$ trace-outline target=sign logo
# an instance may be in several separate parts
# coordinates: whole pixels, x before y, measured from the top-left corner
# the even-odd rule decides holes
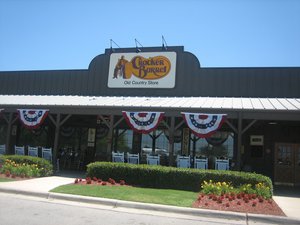
[[[124,55],[122,55],[115,67],[114,71],[114,75],[113,77],[114,79],[118,79],[120,77],[124,79],[130,79],[132,75],[133,75],[141,79],[150,80],[160,79],[161,78],[165,76],[170,72],[171,64],[168,58],[161,56],[152,57],[148,58],[148,59],[141,56],[137,56],[133,58],[129,63],[129,61],[125,59]]]
[[[176,52],[162,52],[160,53],[138,53],[140,54],[132,53],[121,53],[111,54],[110,61],[110,67],[108,81],[108,87],[113,88],[173,88],[175,85]]]

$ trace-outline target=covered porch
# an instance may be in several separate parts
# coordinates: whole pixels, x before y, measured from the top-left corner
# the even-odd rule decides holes
[[[120,97],[54,96],[36,96],[2,95],[0,99],[1,117],[1,144],[5,144],[7,154],[14,154],[14,145],[44,146],[53,147],[53,162],[59,161],[60,168],[71,169],[83,169],[86,164],[93,161],[111,161],[112,152],[139,153],[141,157],[140,163],[145,163],[145,155],[151,152],[161,155],[161,165],[176,166],[176,155],[189,155],[193,158],[204,155],[210,158],[209,169],[214,169],[213,158],[225,157],[230,159],[230,170],[249,170],[263,173],[273,178],[276,170],[275,161],[277,160],[276,143],[290,143],[297,144],[299,139],[300,99],[252,98],[187,97]],[[181,112],[220,114],[226,114],[227,118],[224,124],[214,138],[208,139],[198,138],[190,132],[182,117]],[[158,112],[164,112],[164,117],[157,129],[149,134],[139,134],[132,131],[125,121],[121,111],[137,112],[141,111]],[[21,126],[16,110],[21,108],[34,109],[49,109],[49,115],[38,130],[30,131]],[[251,136],[264,136],[264,141],[262,145],[251,145],[250,140]],[[294,158],[293,168],[296,168],[298,157]],[[298,184],[298,179],[293,181]]]

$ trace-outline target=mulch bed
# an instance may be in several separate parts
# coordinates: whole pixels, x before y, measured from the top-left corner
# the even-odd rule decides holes
[[[0,178],[5,178],[13,180],[11,181],[18,180],[25,180],[32,179],[29,177],[21,177],[17,176],[13,177],[10,175],[8,178],[5,174],[1,174],[0,172]]]
[[[269,200],[258,198],[252,198],[245,201],[244,197],[239,199],[235,197],[234,198],[230,197],[222,196],[224,197],[218,196],[206,195],[200,194],[197,201],[194,202],[193,207],[198,208],[214,210],[230,211],[247,213],[260,214],[272,215],[281,216],[286,216],[279,206],[276,203],[273,199],[267,199]]]
[[[128,186],[130,185],[126,184],[124,180],[122,180],[118,182],[113,179],[109,178],[107,181],[100,179],[93,177],[95,178],[86,178],[88,179],[77,178],[75,179],[74,184],[81,185],[95,185],[112,186]]]

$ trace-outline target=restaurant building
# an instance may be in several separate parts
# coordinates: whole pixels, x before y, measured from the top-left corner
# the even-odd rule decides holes
[[[14,146],[30,146],[51,147],[53,151],[53,162],[59,159],[60,169],[82,169],[88,163],[94,161],[111,161],[111,153],[117,151],[141,154],[140,162],[145,164],[145,155],[151,153],[160,154],[161,164],[167,166],[176,166],[176,155],[202,156],[209,158],[209,169],[214,169],[214,160],[221,157],[230,159],[230,169],[258,172],[271,177],[275,183],[300,184],[300,67],[236,68],[203,68],[195,55],[185,51],[182,46],[165,47],[106,49],[104,54],[96,56],[91,62],[88,69],[76,70],[18,71],[0,71],[0,145],[6,145],[6,154],[14,154]],[[142,117],[149,114],[154,121],[155,114],[161,116],[156,127],[148,132],[140,132],[128,123],[130,119],[137,120],[134,116],[126,118],[125,113]],[[199,135],[196,130],[205,127],[213,127],[217,119],[222,117],[222,122],[209,133]],[[31,127],[25,122],[38,118],[40,124]],[[209,119],[205,124],[197,124],[198,118]],[[187,118],[194,118],[191,122]],[[195,126],[194,130],[189,125]]]

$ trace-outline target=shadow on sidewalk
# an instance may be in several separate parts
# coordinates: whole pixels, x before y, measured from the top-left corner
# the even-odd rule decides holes
[[[299,186],[295,187],[291,186],[287,186],[275,185],[274,188],[274,196],[292,197],[300,198],[300,188]]]

